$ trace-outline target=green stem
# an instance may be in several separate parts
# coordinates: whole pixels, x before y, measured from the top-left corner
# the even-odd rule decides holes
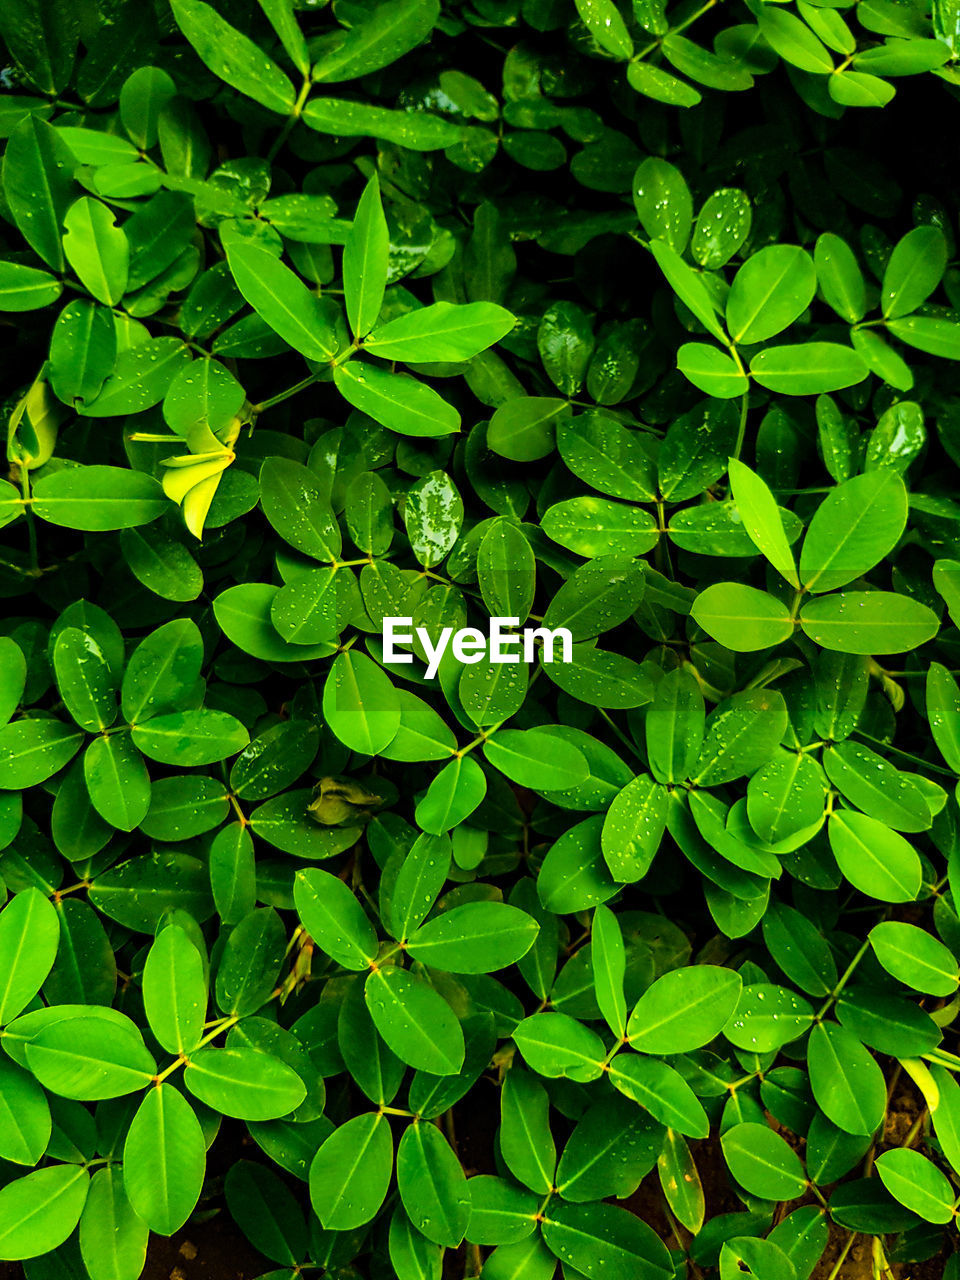
[[[286,390],[255,405],[251,405],[251,411],[254,415],[258,415],[268,409],[288,399],[317,382],[321,376],[319,372],[310,375]]]
[[[740,416],[738,434],[734,452],[732,456],[739,460],[745,439],[745,434],[747,422],[749,395],[749,389],[742,394],[741,403]],[[732,353],[739,364],[740,362],[736,352],[732,348]]]
[[[850,1231],[845,1244],[838,1257],[836,1263],[826,1280],[839,1280],[843,1265],[857,1236],[856,1231]]]
[[[877,746],[883,747],[886,751],[897,755],[904,759],[921,766],[926,769],[943,774],[955,780],[956,775],[949,769],[931,762],[911,753],[905,751],[856,728],[853,732],[857,737],[864,739],[868,742]]]
[[[869,948],[871,943],[867,939],[857,951],[835,987],[816,1015],[816,1020],[820,1021],[840,995]],[[888,913],[884,912],[884,916]]]
[[[31,575],[40,576],[38,539],[36,525],[36,518],[32,509],[32,501],[29,470],[25,462],[21,466],[21,489],[27,526],[31,566]]]
[[[311,78],[308,74],[304,79],[299,94],[292,110],[281,130],[268,152],[267,158],[268,162],[272,162],[295,125],[302,116],[302,112],[312,86]]]

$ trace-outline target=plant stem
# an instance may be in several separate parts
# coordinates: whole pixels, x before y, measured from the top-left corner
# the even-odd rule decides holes
[[[290,398],[318,381],[321,376],[319,372],[310,375],[286,390],[257,404],[251,406],[251,411],[254,415],[258,415],[268,409]]]
[[[38,540],[36,525],[36,518],[32,509],[32,501],[29,472],[26,463],[22,463],[20,472],[21,488],[27,525],[32,577],[40,577]]]

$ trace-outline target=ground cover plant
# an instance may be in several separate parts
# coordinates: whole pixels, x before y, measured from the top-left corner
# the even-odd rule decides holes
[[[955,1277],[960,1120],[957,1043],[960,721],[960,288],[956,165],[940,143],[958,124],[960,13],[954,0],[665,4],[658,0],[244,0],[3,0],[1,296],[7,470],[0,484],[0,877],[0,1257],[32,1280],[137,1280],[154,1238],[231,1215],[271,1276],[613,1280]],[[534,663],[469,662],[412,639],[408,663],[384,661],[384,618],[428,638],[502,618],[542,632]],[[571,635],[573,661],[547,660],[546,632]]]

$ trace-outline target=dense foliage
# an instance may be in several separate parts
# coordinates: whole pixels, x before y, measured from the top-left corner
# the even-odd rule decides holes
[[[0,1259],[24,1260],[29,1280],[137,1280],[149,1242],[222,1202],[282,1279],[300,1275],[668,1280],[674,1276],[800,1280],[932,1259],[949,1275],[960,1164],[960,1056],[956,1056],[960,871],[960,502],[958,187],[926,133],[956,131],[960,13],[956,1],[710,0],[337,0],[5,0],[1,273],[8,473],[0,483],[0,876]],[[448,650],[429,679],[425,657],[443,628],[486,627],[491,616],[573,634],[573,662],[464,663]],[[424,629],[407,664],[384,662],[383,618]],[[204,1176],[213,1143],[232,1158],[224,1183]]]

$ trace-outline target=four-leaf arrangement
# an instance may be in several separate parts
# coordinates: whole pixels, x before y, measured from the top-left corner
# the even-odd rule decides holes
[[[955,1230],[960,1174],[960,807],[960,396],[959,191],[938,139],[958,127],[958,0],[728,0],[338,0],[328,7],[305,0],[8,0],[2,4],[0,275],[7,464],[0,492],[0,1255],[34,1280],[138,1280],[151,1240],[229,1213],[271,1279],[520,1280],[853,1280],[960,1276]],[[535,638],[520,662],[439,644],[494,618]],[[385,619],[407,631],[397,663]]]

